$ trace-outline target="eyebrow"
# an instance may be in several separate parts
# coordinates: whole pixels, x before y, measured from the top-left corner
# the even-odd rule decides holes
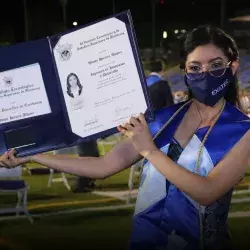
[[[219,60],[223,60],[224,59],[220,57],[216,57],[216,58],[211,59],[207,62],[209,63],[213,62],[213,61],[221,59]],[[193,63],[198,64],[202,64],[198,61],[191,61],[187,64]]]

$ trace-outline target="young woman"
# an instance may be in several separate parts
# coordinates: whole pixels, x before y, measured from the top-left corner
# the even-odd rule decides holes
[[[82,85],[80,83],[78,76],[74,73],[70,73],[67,78],[67,93],[70,97],[74,98],[81,95],[82,91]]]
[[[106,156],[99,158],[87,157],[72,159],[65,156],[58,156],[38,155],[25,158],[16,158],[13,151],[7,153],[0,158],[0,164],[4,167],[14,167],[30,160],[61,171],[92,178],[104,178],[117,173],[129,167],[140,159],[145,158],[145,160],[135,212],[130,246],[131,250],[160,249],[228,249],[230,244],[227,223],[229,207],[233,188],[243,175],[249,163],[250,151],[249,118],[238,109],[237,79],[236,74],[239,63],[238,52],[235,42],[221,30],[207,26],[203,26],[192,31],[187,37],[181,50],[181,66],[185,71],[185,81],[192,94],[192,99],[186,102],[156,111],[156,120],[148,125],[141,113],[139,117],[131,117],[128,123],[118,127],[119,131],[127,136],[127,140],[119,144]]]

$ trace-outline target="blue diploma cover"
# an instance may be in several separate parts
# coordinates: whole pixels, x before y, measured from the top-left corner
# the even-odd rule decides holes
[[[126,11],[85,26],[76,28],[68,32],[38,40],[6,47],[0,50],[0,132],[0,146],[1,154],[12,148],[16,148],[19,156],[23,156],[40,153],[73,146],[88,140],[107,136],[117,132],[117,126],[127,121],[131,115],[137,115],[141,112],[146,114],[148,121],[154,117],[147,89],[130,12]]]

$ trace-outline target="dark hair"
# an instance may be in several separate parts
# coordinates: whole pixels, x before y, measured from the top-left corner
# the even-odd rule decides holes
[[[165,63],[166,62],[162,59],[154,59],[152,60],[151,60],[149,64],[149,68],[150,72],[155,72],[157,73],[162,71]]]
[[[188,55],[192,52],[199,46],[203,45],[212,44],[221,49],[224,53],[227,58],[232,62],[239,60],[239,52],[236,44],[232,37],[231,37],[219,28],[213,27],[209,25],[204,25],[206,26],[201,26],[191,31],[186,37],[182,44],[180,54],[181,59],[180,66],[181,69],[185,69],[185,64]],[[225,99],[230,103],[239,107],[240,108],[239,96],[238,83],[238,79],[235,73],[234,78],[229,87],[225,95]]]
[[[70,73],[67,77],[67,92],[69,96],[73,98],[74,97],[71,91],[71,86],[69,82],[70,77],[73,76],[77,79],[77,85],[79,88],[79,93],[78,91],[79,95],[80,95],[82,91],[82,87],[83,88],[81,84],[80,83],[78,76],[74,73]]]

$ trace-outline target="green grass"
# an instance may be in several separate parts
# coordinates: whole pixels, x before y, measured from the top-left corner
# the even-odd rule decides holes
[[[75,214],[64,216],[46,217],[39,220],[36,219],[35,224],[31,225],[25,220],[6,222],[1,223],[1,232],[0,236],[6,240],[7,244],[11,246],[11,250],[55,250],[78,249],[106,249],[115,250],[124,249],[128,242],[131,228],[132,217],[133,211],[130,209],[105,212],[95,212],[80,214]],[[230,219],[229,224],[233,239],[233,244],[236,249],[250,249],[250,244],[248,238],[250,231],[250,218],[245,218],[243,219]]]
[[[31,208],[30,211],[33,213],[63,210],[68,209],[77,208],[99,206],[112,205],[125,204],[121,201],[116,199],[115,200],[103,201],[103,199],[110,198],[89,193],[76,193],[67,190],[63,183],[52,183],[52,187],[47,187],[49,175],[29,175],[25,174],[23,177],[25,181],[29,184],[30,188],[28,192],[28,204]],[[100,180],[96,181],[96,186],[95,190],[105,191],[110,190],[124,190],[128,189],[128,185],[129,169],[104,180]],[[12,195],[6,194],[5,195],[1,193],[0,198],[0,204],[1,208],[12,206],[16,203],[17,198],[16,194]],[[76,177],[68,175],[69,183],[72,188],[74,187],[77,179]],[[38,204],[47,205],[47,208],[43,207],[41,208],[31,209]],[[92,201],[95,200],[102,200],[101,202],[93,203],[86,203],[86,201]],[[63,204],[59,206],[50,206],[51,203],[58,203],[59,202]],[[70,205],[62,203],[75,202],[79,203]],[[55,177],[60,177],[60,174],[55,174]]]
[[[230,212],[243,211],[250,211],[250,202],[245,202],[241,203],[237,203],[231,204],[230,208]]]
[[[229,225],[230,231],[232,235],[234,249],[237,250],[244,250],[250,249],[249,232],[250,234],[250,218],[230,218],[229,221]]]
[[[124,203],[118,200],[113,200],[105,202],[101,202],[93,204],[92,202],[94,200],[102,200],[109,197],[100,196],[89,193],[75,193],[67,190],[63,183],[52,183],[51,187],[47,187],[49,175],[30,175],[25,170],[23,173],[23,179],[29,184],[30,188],[28,194],[28,204],[31,208],[39,204],[48,205],[47,208],[31,209],[31,213],[62,210],[83,207],[111,205],[123,204]],[[127,190],[128,188],[129,169],[122,172],[104,180],[96,180],[95,184],[96,184],[95,190],[103,190],[107,191],[122,190]],[[6,195],[0,194],[0,205],[2,208],[7,207],[16,203],[16,195]],[[73,190],[77,180],[77,177],[66,174],[67,178],[70,185]],[[28,169],[37,168],[44,168],[44,166],[34,163],[30,164],[26,164]],[[111,150],[113,146],[109,145],[105,145],[104,147],[105,153]],[[67,205],[55,206],[53,207],[49,206],[52,203],[67,203]],[[104,154],[103,148],[99,142],[98,145],[100,155]],[[104,140],[110,142],[116,139],[114,136],[110,136]],[[76,201],[79,203],[77,204],[68,205],[69,202],[74,202]],[[54,174],[54,178],[62,176],[59,174]],[[86,201],[91,201],[89,204],[85,202]],[[70,156],[75,157],[75,154]],[[48,152],[49,155],[52,152]],[[82,201],[86,203],[81,203]],[[138,180],[134,180],[138,182]]]
[[[105,180],[97,180],[96,182],[97,188],[104,190],[127,190],[128,188],[128,181],[129,177],[130,169],[128,169],[120,173],[110,177]],[[139,179],[136,175],[134,178],[135,189],[137,186],[138,188],[138,183]]]
[[[124,248],[128,241],[130,231],[132,211],[130,210],[118,210],[114,212],[102,212],[79,214],[63,216],[58,216],[51,218],[44,218],[36,221],[34,225],[30,225],[27,221],[21,221],[2,223],[1,237],[3,237],[12,248],[12,250],[47,250],[51,249],[55,250],[72,249],[112,249],[116,250]]]
[[[247,193],[243,194],[235,194],[234,193],[233,198],[237,199],[240,198],[250,198],[250,193]]]
[[[31,176],[24,172],[24,177],[23,177],[30,186],[28,197],[28,204],[31,208],[31,212],[34,213],[54,211],[78,208],[87,207],[99,206],[112,205],[123,204],[123,201],[115,200],[103,201],[95,203],[85,203],[85,201],[100,200],[107,198],[89,193],[75,193],[67,190],[63,183],[52,183],[52,186],[48,188],[47,186],[49,175],[31,175]],[[128,181],[130,168],[122,172],[104,180],[97,180],[95,190],[107,191],[120,190],[128,190]],[[7,207],[16,203],[16,195],[0,195],[0,203],[1,207]],[[240,204],[232,204],[231,209],[232,212],[237,211],[243,211],[250,210],[250,203],[244,203]],[[76,176],[67,175],[67,177],[72,188],[73,188],[76,182]],[[240,194],[233,197],[236,198],[240,198],[249,197],[250,194]],[[46,207],[34,208],[34,206],[40,204],[49,206]],[[63,204],[59,206],[50,206],[51,203],[58,203],[59,202]],[[65,205],[64,204],[64,203],[73,202],[71,203],[77,202],[77,204]],[[36,167],[42,167],[33,164],[29,166],[29,168]],[[138,186],[138,177],[135,177],[136,187]],[[60,177],[60,174],[55,174],[54,177]],[[249,175],[245,179],[247,182],[249,179]]]

